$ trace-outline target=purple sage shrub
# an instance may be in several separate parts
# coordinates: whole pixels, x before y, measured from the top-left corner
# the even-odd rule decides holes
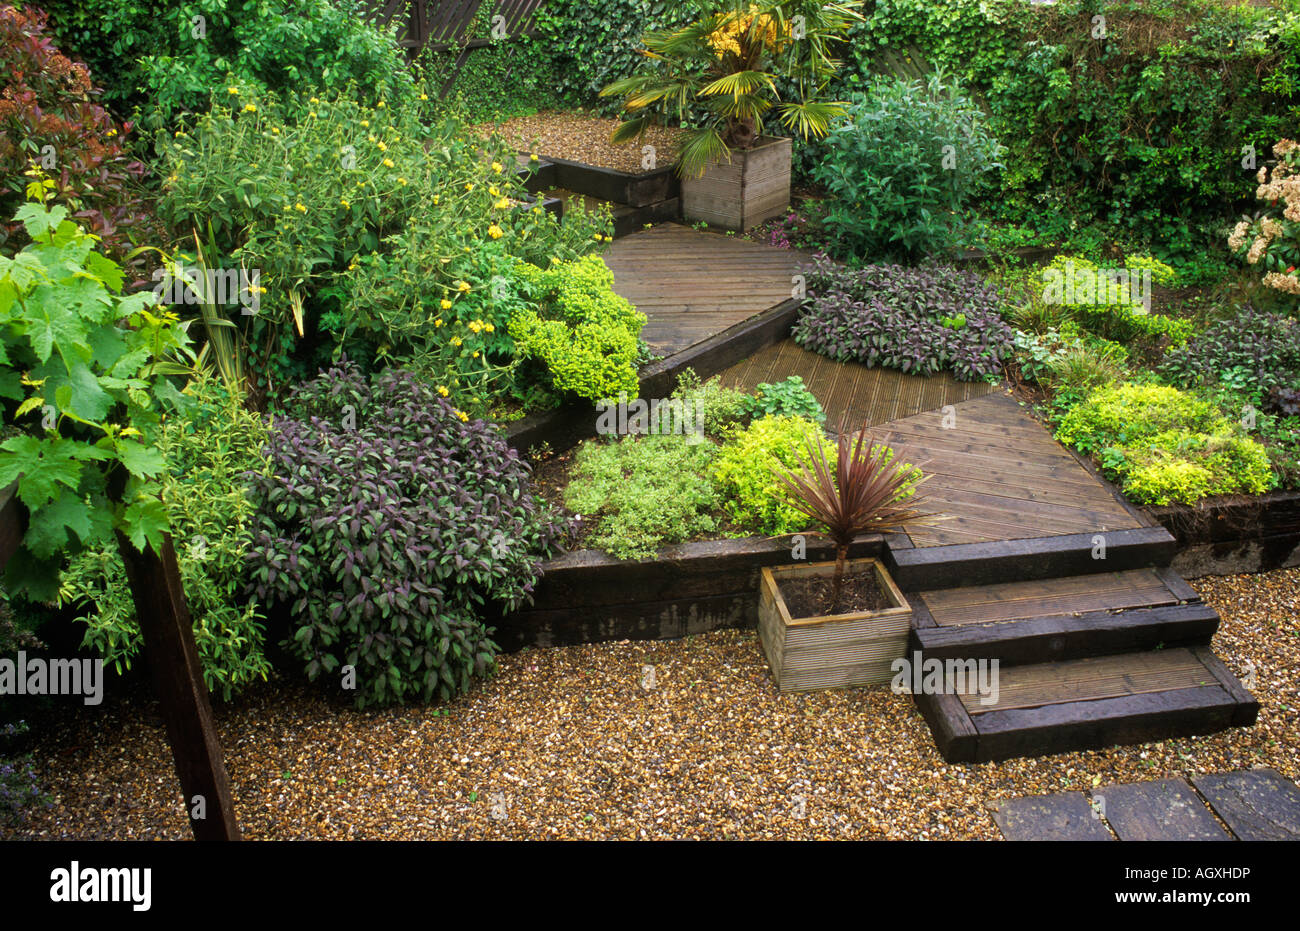
[[[999,315],[997,291],[977,274],[942,265],[916,267],[888,264],[869,265],[859,270],[839,266],[820,254],[812,266],[804,268],[809,294],[792,336],[800,346],[838,361],[857,361],[866,365],[893,368],[908,373],[927,375],[947,369],[960,381],[998,378],[1004,360],[1013,353],[1013,331]]]
[[[471,421],[411,372],[390,368],[366,383],[351,364],[345,363],[297,389],[286,401],[287,418],[273,421],[269,443],[270,475],[257,477],[252,493],[260,511],[250,556],[250,592],[260,600],[289,607],[294,631],[284,646],[303,662],[309,679],[340,675],[342,666],[354,667],[357,706],[450,697],[468,689],[471,678],[492,672],[498,650],[483,619],[488,603],[511,610],[531,595],[542,559],[560,550],[568,527],[530,491],[529,468],[488,422]]]
[[[33,806],[48,801],[40,787],[37,775],[30,755],[10,757],[0,753],[0,826],[9,827],[18,825],[23,819],[26,810]],[[20,737],[27,732],[28,728],[24,721],[0,725],[0,752],[8,741]]]

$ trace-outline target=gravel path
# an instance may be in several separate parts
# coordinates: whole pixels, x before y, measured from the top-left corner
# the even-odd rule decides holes
[[[640,173],[646,170],[642,165],[642,146],[654,145],[657,168],[669,166],[676,160],[676,141],[680,134],[679,130],[662,127],[652,127],[641,142],[634,140],[618,145],[610,144],[610,135],[621,121],[589,114],[552,111],[543,111],[533,115],[517,117],[495,127],[519,150],[627,172]],[[489,123],[475,128],[486,134],[494,126]]]
[[[792,838],[994,839],[1000,836],[985,805],[995,799],[1268,764],[1292,780],[1300,778],[1298,569],[1261,575],[1197,580],[1193,584],[1225,618],[1213,645],[1234,672],[1255,666],[1254,692],[1263,705],[1258,726],[1199,738],[983,765],[944,764],[910,699],[879,688],[784,696],[773,689],[753,631],[727,631],[671,642],[626,642],[524,652],[503,658],[501,675],[444,709],[424,708],[358,713],[298,686],[268,686],[251,698],[217,712],[241,824],[248,838]],[[33,816],[22,836],[41,838],[178,838],[188,836],[162,728],[150,701],[139,697],[69,713],[64,721],[46,723],[35,751],[38,768],[56,803]],[[646,665],[654,666],[654,683],[645,680]]]

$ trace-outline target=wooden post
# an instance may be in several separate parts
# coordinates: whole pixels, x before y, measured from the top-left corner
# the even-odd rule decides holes
[[[156,694],[159,700],[188,816],[201,796],[205,817],[190,821],[196,840],[240,840],[240,834],[234,813],[230,786],[195,643],[191,618],[185,598],[171,536],[166,536],[161,554],[138,551],[124,535],[118,533],[118,541],[132,592]]]

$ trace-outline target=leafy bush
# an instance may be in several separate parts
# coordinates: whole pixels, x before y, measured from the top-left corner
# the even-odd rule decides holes
[[[991,182],[1003,150],[990,131],[983,110],[937,74],[926,84],[900,79],[877,78],[865,93],[853,95],[847,119],[832,129],[822,144],[812,148],[812,178],[826,188],[831,198],[824,224],[845,252],[855,255],[899,254],[917,256],[943,251],[956,243],[969,201]]]
[[[1128,359],[1128,353],[1124,346],[1082,330],[1071,321],[1066,321],[1059,329],[1052,328],[1041,334],[1018,331],[1015,336],[1016,355],[1024,377],[1058,388],[1089,389],[1120,379]]]
[[[800,376],[794,375],[781,382],[758,384],[755,395],[748,398],[744,405],[744,413],[755,419],[771,415],[792,415],[821,423],[825,422],[825,414],[818,400],[806,386]]]
[[[1256,198],[1269,206],[1253,219],[1239,221],[1228,236],[1228,247],[1249,265],[1258,267],[1262,275],[1262,283],[1273,297],[1292,313],[1300,306],[1300,276],[1297,271],[1300,262],[1300,146],[1292,139],[1282,139],[1272,147],[1277,159],[1271,173],[1266,165],[1257,172]]]
[[[0,217],[9,218],[24,198],[25,176],[34,161],[48,178],[47,191],[102,240],[109,255],[121,259],[136,244],[156,236],[158,224],[143,205],[137,188],[146,168],[127,154],[126,141],[133,124],[116,122],[98,102],[99,94],[85,65],[71,60],[55,47],[47,34],[45,14],[38,10],[18,11],[5,3],[0,6],[0,154]],[[20,224],[0,224],[0,249],[12,254],[26,241]]]
[[[1195,329],[1191,321],[1150,313],[1146,304],[1151,296],[1147,285],[1169,284],[1175,275],[1172,268],[1148,257],[1127,256],[1123,268],[1104,268],[1084,258],[1060,255],[1042,270],[1044,302],[1063,305],[1069,317],[1090,331],[1104,338],[1124,343],[1136,340],[1157,340],[1163,338],[1176,345],[1186,340]]]
[[[572,478],[565,492],[565,505],[596,523],[589,542],[619,559],[652,557],[661,546],[687,541],[696,535],[717,530],[714,513],[720,501],[708,469],[717,451],[714,444],[676,435],[651,435],[641,437],[629,436],[618,442],[588,441],[580,447],[574,461]]]
[[[712,467],[712,475],[724,500],[724,509],[737,525],[747,531],[775,535],[801,531],[808,527],[810,519],[789,501],[773,468],[778,465],[797,471],[808,463],[807,442],[821,438],[821,428],[816,422],[793,416],[769,416],[755,421],[747,427],[738,431],[722,446]]]
[[[638,336],[647,319],[629,301],[613,292],[613,275],[599,256],[588,256],[573,262],[556,262],[547,270],[524,264],[515,270],[531,303],[516,307],[509,320],[509,332],[520,354],[543,363],[555,389],[593,400],[617,397],[622,391],[633,397],[638,392],[637,364],[641,351]]]
[[[1106,473],[1119,481],[1127,497],[1144,504],[1194,503],[1205,496],[1234,493],[1261,493],[1273,487],[1276,481],[1263,447],[1245,435],[1241,425],[1226,419],[1212,402],[1167,386],[1127,384],[1099,389],[1064,415],[1055,436],[1085,453],[1097,455]]]
[[[250,96],[245,86],[232,84],[223,92],[232,105],[217,104],[197,120],[192,131],[159,139],[166,179],[159,210],[182,238],[196,229],[209,233],[215,250],[233,266],[259,270],[263,293],[255,312],[237,316],[258,397],[278,382],[299,379],[315,369],[316,359],[304,357],[299,343],[342,343],[356,355],[415,355],[431,342],[444,347],[451,337],[433,332],[429,305],[449,299],[460,306],[454,320],[491,322],[484,293],[508,266],[502,256],[509,241],[542,238],[555,221],[512,208],[523,192],[512,171],[513,151],[500,140],[471,137],[453,120],[426,130],[415,107],[365,106],[351,96],[308,98],[299,115],[273,98]]]
[[[793,331],[794,340],[805,348],[840,361],[856,360],[870,366],[882,366],[925,375],[949,368],[957,379],[966,381],[998,377],[1002,360],[1011,356],[1013,333],[998,313],[998,294],[976,274],[948,267],[912,268],[896,265],[871,265],[857,271],[839,268],[823,257],[808,271],[809,300]]]
[[[160,479],[186,598],[194,623],[194,636],[208,689],[226,699],[258,679],[265,679],[271,667],[264,655],[263,615],[258,605],[242,598],[248,535],[254,512],[244,489],[251,476],[267,468],[262,452],[268,431],[259,417],[247,411],[211,377],[200,377],[188,386],[180,409],[164,419],[159,444],[167,465]],[[117,546],[104,543],[77,556],[63,575],[60,601],[89,609],[79,620],[87,625],[84,643],[122,671],[138,655],[142,642],[133,599]]]
[[[677,386],[672,394],[673,398],[697,405],[702,411],[703,428],[706,435],[717,438],[724,436],[731,427],[746,421],[747,417],[746,408],[749,395],[742,391],[724,387],[719,376],[715,376],[702,384],[692,368],[686,368],[679,374]]]
[[[224,87],[228,73],[234,73],[242,84],[262,91],[283,92],[313,86],[318,91],[337,93],[351,83],[366,89],[371,104],[383,98],[393,105],[409,103],[419,91],[394,34],[395,25],[386,28],[373,24],[359,0],[100,0],[90,5],[81,0],[39,0],[51,17],[51,27],[62,45],[84,58],[107,85],[105,98],[123,113],[139,105],[151,127],[170,122],[183,111],[205,109],[214,88]]]
[[[0,255],[0,397],[18,404],[6,410],[6,420],[23,430],[0,444],[0,488],[17,480],[17,497],[30,515],[22,546],[6,568],[6,587],[11,594],[25,593],[35,600],[54,600],[61,561],[86,547],[115,545],[114,531],[122,531],[138,549],[159,547],[169,519],[158,495],[158,479],[166,463],[155,444],[161,401],[176,392],[163,378],[168,357],[184,349],[188,341],[174,314],[157,311],[155,295],[147,291],[122,296],[123,269],[95,249],[95,238],[67,217],[67,208],[27,202],[16,213],[31,241],[13,260]],[[110,471],[123,481],[120,495],[109,490]],[[30,193],[39,198],[45,189],[37,182]]]
[[[1250,305],[1244,305],[1180,347],[1169,350],[1160,369],[1178,383],[1187,386],[1205,383],[1215,383],[1246,392],[1258,406],[1266,394],[1274,388],[1300,387],[1300,323],[1283,316],[1258,310]]]
[[[253,483],[253,499],[259,511],[249,560],[252,596],[290,609],[296,627],[286,646],[303,664],[310,680],[339,674],[344,665],[355,668],[358,705],[452,696],[469,688],[471,678],[492,671],[498,650],[482,617],[489,601],[513,609],[532,592],[541,560],[560,546],[564,529],[528,489],[528,467],[487,422],[473,421],[408,372],[389,369],[366,383],[354,365],[345,364],[297,389],[287,403],[291,418],[274,422],[269,447],[272,469]]]

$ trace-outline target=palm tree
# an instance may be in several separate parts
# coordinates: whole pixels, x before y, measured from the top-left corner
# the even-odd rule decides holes
[[[750,149],[762,133],[765,118],[774,111],[782,125],[805,138],[825,136],[833,118],[845,112],[846,104],[816,99],[841,64],[831,53],[831,42],[844,37],[851,24],[861,20],[861,0],[820,3],[809,0],[692,0],[699,16],[690,25],[674,31],[650,31],[643,38],[648,67],[642,72],[611,83],[601,91],[601,96],[623,96],[629,117],[610,137],[614,144],[641,137],[651,125],[674,119],[685,128],[686,137],[680,153],[679,174],[701,176],[710,161],[729,159],[731,148]],[[787,89],[790,99],[782,99],[778,82]]]

